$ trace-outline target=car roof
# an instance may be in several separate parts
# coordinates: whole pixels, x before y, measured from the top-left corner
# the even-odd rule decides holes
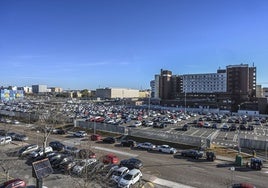
[[[141,171],[137,169],[133,168],[135,169],[130,170],[127,174],[133,175],[137,173],[140,173]]]

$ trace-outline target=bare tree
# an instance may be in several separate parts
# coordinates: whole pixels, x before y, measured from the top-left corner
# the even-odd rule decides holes
[[[43,133],[42,140],[43,138],[42,144],[44,149],[47,145],[47,142],[50,135],[55,127],[59,126],[64,124],[66,119],[63,115],[60,110],[60,106],[58,105],[56,105],[52,107],[48,107],[42,104],[38,110],[38,113],[39,119],[37,123],[38,125],[38,130],[39,130]]]

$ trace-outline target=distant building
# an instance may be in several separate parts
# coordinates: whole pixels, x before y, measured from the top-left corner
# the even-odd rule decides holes
[[[47,85],[32,85],[32,92],[37,94],[40,93],[44,93],[48,92],[48,90]]]
[[[0,90],[1,96],[1,101],[9,101],[13,100],[22,99],[24,98],[24,91],[22,90],[12,90],[6,89],[2,89]]]
[[[118,88],[98,88],[100,89],[96,89],[96,97],[98,98],[105,99],[109,99],[122,98],[120,99],[127,98],[139,98],[139,90],[132,89]]]
[[[63,89],[59,87],[49,87],[49,89],[50,89],[52,93],[59,93],[63,92]]]
[[[18,87],[18,90],[23,90],[25,94],[28,94],[32,93],[32,87],[30,86],[25,86],[23,87]]]
[[[150,96],[150,90],[143,90],[139,91],[139,98],[149,98]]]
[[[263,90],[262,93],[263,91],[262,95],[263,94],[262,96],[268,100],[268,87],[264,87],[262,90]]]
[[[172,75],[172,72],[168,70],[161,70],[160,75],[155,75],[155,79],[150,82],[150,84],[152,91],[152,98],[160,98],[162,105],[182,106],[203,107],[201,106],[226,109],[233,111],[237,111],[246,102],[251,102],[253,107],[257,102],[257,96],[260,96],[260,91],[257,91],[256,82],[256,67],[251,67],[247,64],[241,64],[239,65],[232,65],[226,66],[226,69],[218,69],[216,73],[187,74],[181,75]]]

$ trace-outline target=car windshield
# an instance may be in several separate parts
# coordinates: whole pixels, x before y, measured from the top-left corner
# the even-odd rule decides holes
[[[128,174],[127,174],[122,178],[126,180],[131,180],[132,179],[132,175]]]
[[[114,171],[113,175],[117,176],[121,176],[122,175],[122,171]]]

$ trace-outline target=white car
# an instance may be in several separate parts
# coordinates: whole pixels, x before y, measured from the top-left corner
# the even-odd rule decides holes
[[[133,169],[131,170],[120,178],[119,182],[118,183],[118,187],[123,188],[128,188],[133,187],[131,186],[137,183],[137,182],[141,180],[142,176],[142,174],[140,170],[136,169]]]
[[[11,143],[12,139],[10,136],[3,136],[1,137],[0,138],[0,145],[8,144]]]
[[[175,148],[171,147],[168,145],[159,145],[161,146],[157,146],[157,150],[160,152],[172,154],[176,153],[177,151]]]
[[[118,183],[119,179],[125,174],[129,172],[129,169],[126,167],[119,167],[121,168],[117,168],[117,169],[113,171],[111,178],[111,179],[117,183]]]
[[[136,146],[138,147],[136,148],[149,150],[153,150],[157,147],[151,143],[147,142],[143,142],[145,143],[140,143]]]
[[[136,121],[133,125],[133,126],[138,127],[142,125],[142,122],[140,121]]]
[[[44,155],[45,153],[52,152],[53,151],[52,147],[49,146],[44,148],[39,148],[39,149],[30,153],[30,157],[34,158],[40,156]]]
[[[38,148],[38,145],[34,144],[29,144],[31,145],[27,145],[21,148],[18,152],[19,156],[27,155],[28,154],[34,151],[38,150],[39,146]]]
[[[207,122],[205,122],[203,126],[205,128],[211,128],[211,124]]]
[[[73,135],[77,137],[84,137],[88,134],[84,131],[77,131],[79,132],[75,132]]]

